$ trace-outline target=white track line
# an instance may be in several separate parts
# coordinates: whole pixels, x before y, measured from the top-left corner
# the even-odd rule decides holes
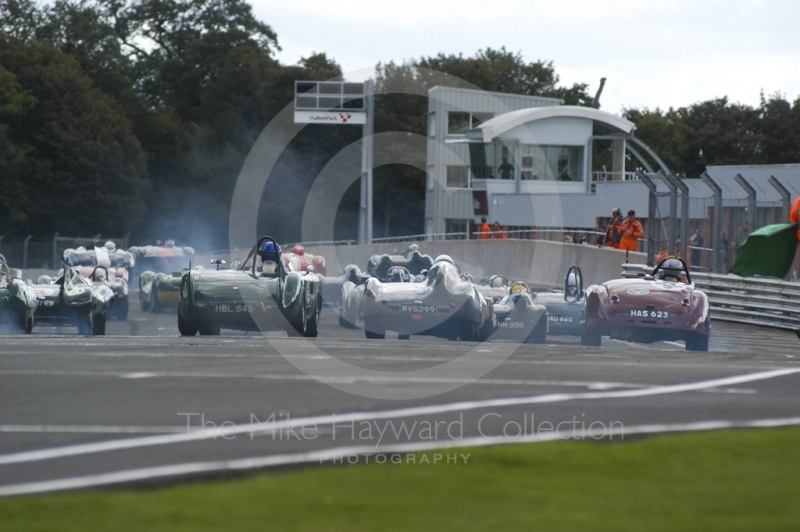
[[[253,379],[292,381],[316,381],[326,383],[342,383],[346,384],[360,382],[379,384],[401,383],[406,384],[433,384],[446,383],[469,384],[498,385],[582,387],[590,389],[632,388],[645,388],[651,385],[631,383],[596,381],[525,380],[517,379],[476,379],[405,377],[399,376],[375,377],[342,375],[338,376],[328,375],[317,376],[304,374],[227,373],[219,372],[141,372],[119,371],[82,371],[60,370],[0,370],[0,375],[15,376],[97,377],[104,377],[130,379],[165,378]]]
[[[793,368],[768,371],[683,384],[657,386],[643,389],[597,392],[571,393],[557,393],[533,396],[458,402],[454,403],[405,408],[385,411],[363,412],[339,415],[324,415],[226,427],[220,427],[212,432],[215,437],[302,427],[338,424],[371,420],[430,415],[488,408],[571,401],[576,400],[597,400],[619,398],[630,398],[679,393],[751,382],[800,373],[800,368]],[[205,430],[181,434],[159,435],[66,446],[0,455],[0,465],[13,464],[151,446],[201,441],[210,437]]]
[[[513,438],[501,437],[478,437],[459,440],[417,442],[382,446],[362,446],[333,448],[302,453],[277,455],[222,461],[197,462],[119,471],[93,475],[0,486],[0,496],[12,496],[27,495],[74,489],[83,489],[114,484],[223,471],[244,471],[279,466],[329,462],[355,455],[364,455],[410,453],[444,449],[556,441],[565,441],[561,435],[549,432]],[[800,425],[800,417],[744,421],[708,421],[678,424],[638,425],[618,430],[588,431],[582,432],[582,439],[598,437],[605,438],[680,432],[694,432],[727,429],[748,428],[774,428]]]
[[[0,433],[90,433],[111,434],[166,433],[183,433],[188,431],[186,425],[176,426],[138,426],[90,425],[33,425],[11,424],[0,425]],[[201,428],[188,430],[203,430]]]

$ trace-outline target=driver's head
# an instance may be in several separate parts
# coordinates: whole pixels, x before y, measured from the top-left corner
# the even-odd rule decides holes
[[[276,244],[271,241],[264,241],[261,245],[258,251],[259,256],[264,264],[268,261],[277,262],[279,258],[278,254],[280,250],[280,246],[276,247]]]
[[[683,265],[680,260],[672,258],[673,259],[667,259],[661,264],[660,277],[661,279],[669,281],[679,281],[683,279],[684,275],[684,270]]]
[[[576,274],[574,271],[569,273],[567,277],[566,284],[566,291],[567,295],[572,296],[576,295],[578,292],[578,279]]]

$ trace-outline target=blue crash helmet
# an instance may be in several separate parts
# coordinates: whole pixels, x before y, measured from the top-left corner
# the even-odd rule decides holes
[[[276,246],[272,241],[266,241],[259,247],[258,253],[262,261],[273,261],[277,263],[279,260],[279,254],[281,250],[280,246]]]

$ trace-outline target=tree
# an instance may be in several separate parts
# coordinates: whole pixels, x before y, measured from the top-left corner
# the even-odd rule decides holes
[[[684,171],[683,155],[684,139],[683,128],[673,120],[676,118],[675,110],[671,109],[665,113],[657,107],[656,110],[627,108],[623,110],[623,117],[636,124],[635,135],[648,145],[664,162],[671,171],[680,173]]]
[[[95,88],[74,59],[48,46],[35,44],[12,43],[0,37],[0,66],[11,74],[29,98],[19,111],[3,118],[6,125],[5,140],[16,148],[3,156],[7,162],[9,153],[16,162],[16,180],[24,183],[23,196],[28,200],[21,215],[11,215],[17,222],[11,229],[16,233],[51,234],[54,228],[72,234],[93,234],[97,232],[124,234],[137,226],[144,214],[144,202],[148,187],[142,176],[144,168],[144,155],[124,115],[112,100]]]
[[[761,128],[763,133],[762,150],[762,160],[767,161],[772,164],[796,163],[800,162],[800,97],[791,105],[782,94],[776,93],[766,100],[762,92],[760,105],[761,119]]]

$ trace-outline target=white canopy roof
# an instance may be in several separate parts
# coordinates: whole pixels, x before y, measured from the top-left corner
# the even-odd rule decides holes
[[[634,123],[611,113],[588,107],[576,106],[547,106],[522,109],[506,113],[493,118],[477,127],[483,132],[483,142],[491,142],[504,133],[516,127],[526,123],[547,118],[553,118],[568,117],[589,119],[603,123],[626,134],[630,134],[635,127]]]

